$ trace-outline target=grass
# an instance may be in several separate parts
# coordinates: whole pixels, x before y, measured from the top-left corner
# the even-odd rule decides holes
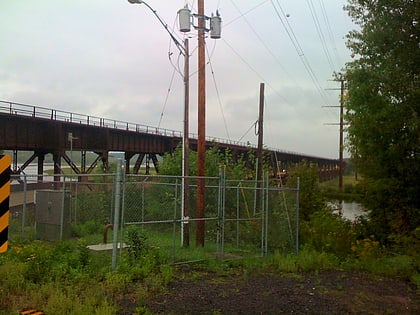
[[[359,201],[362,195],[362,192],[360,188],[360,177],[357,181],[354,175],[344,175],[343,178],[343,191],[339,192],[339,181],[338,177],[331,180],[320,183],[320,188],[322,193],[326,198],[331,199],[351,201]]]
[[[259,239],[250,234],[254,244],[237,248],[234,241],[225,243],[225,261],[218,260],[221,249],[213,239],[207,238],[205,247],[196,247],[192,226],[190,237],[190,247],[184,249],[181,245],[179,225],[165,224],[157,228],[133,226],[126,229],[124,241],[132,245],[131,249],[118,252],[117,267],[115,271],[111,271],[111,252],[95,252],[87,250],[86,245],[97,244],[103,241],[102,226],[89,224],[73,227],[79,238],[61,242],[47,242],[22,240],[14,237],[8,252],[0,256],[0,314],[12,314],[29,307],[43,310],[46,314],[116,314],[119,307],[118,301],[131,296],[137,303],[137,313],[147,313],[145,302],[149,296],[164,289],[173,277],[174,271],[173,263],[186,262],[198,264],[200,270],[233,276],[239,272],[244,276],[252,274],[256,270],[272,270],[293,277],[299,278],[302,272],[315,272],[334,269],[363,270],[376,274],[401,277],[410,280],[418,286],[420,285],[420,263],[418,257],[391,254],[371,240],[348,242],[355,247],[344,249],[340,252],[315,247],[326,242],[319,236],[332,235],[327,240],[332,243],[328,248],[337,248],[346,228],[328,217],[323,216],[307,225],[306,233],[311,239],[305,241],[307,245],[302,247],[298,256],[292,253],[283,251],[269,252],[268,259],[261,258],[260,243]],[[320,184],[323,189],[333,192],[339,184],[336,180]],[[20,226],[16,221],[13,225],[13,233],[20,236]],[[345,185],[356,184],[353,177],[345,177]],[[129,229],[142,232],[127,236]],[[201,278],[193,273],[189,276],[193,281]],[[114,238],[111,230],[108,236],[109,243]],[[214,226],[207,224],[206,229],[215,230]],[[306,231],[302,223],[301,232]]]
[[[132,296],[137,302],[137,311],[146,312],[144,304],[150,294],[162,291],[172,279],[174,272],[173,259],[174,249],[171,229],[152,230],[146,226],[143,230],[147,238],[135,238],[139,242],[145,242],[144,246],[138,246],[137,256],[133,259],[135,254],[125,250],[119,258],[116,271],[110,271],[111,252],[91,252],[86,249],[86,239],[73,240],[53,243],[37,241],[11,243],[8,252],[0,256],[0,273],[4,276],[0,277],[0,315],[15,313],[28,307],[39,309],[48,314],[116,314],[118,309],[117,301],[126,296]],[[412,281],[419,286],[418,265],[414,257],[403,255],[390,255],[376,250],[364,251],[354,256],[338,257],[332,253],[320,252],[308,246],[303,247],[298,256],[291,253],[276,252],[269,254],[268,259],[246,254],[243,259],[219,261],[214,258],[217,246],[208,241],[204,248],[197,248],[193,245],[189,248],[182,248],[179,243],[175,245],[176,261],[196,261],[202,272],[214,272],[228,276],[240,273],[245,276],[251,274],[256,270],[274,270],[280,273],[299,278],[302,272],[314,272],[333,269],[364,270],[376,274],[401,277]],[[233,246],[225,251],[234,251]],[[368,248],[373,248],[376,244],[370,244]],[[194,272],[189,277],[194,280]]]
[[[325,189],[338,190],[339,179],[338,177],[334,178],[334,179],[326,181],[320,183],[320,187]],[[344,175],[343,178],[343,186],[346,185],[356,185],[360,182],[359,181],[358,179],[357,181],[354,175]]]

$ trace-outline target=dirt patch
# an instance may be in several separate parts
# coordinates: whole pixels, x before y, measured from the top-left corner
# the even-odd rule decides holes
[[[290,275],[283,275],[272,272],[263,272],[224,274],[209,273],[202,270],[187,270],[183,268],[178,271],[166,291],[150,297],[146,303],[146,307],[154,314],[420,314],[420,307],[419,296],[414,286],[404,280],[375,276],[363,272],[347,271],[328,271],[308,274]]]

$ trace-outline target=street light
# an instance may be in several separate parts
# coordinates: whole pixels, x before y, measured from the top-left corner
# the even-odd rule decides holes
[[[168,27],[166,23],[162,20],[155,10],[146,2],[141,0],[128,0],[129,3],[134,4],[144,4],[156,17],[168,33],[171,38],[177,47],[181,54],[185,56],[186,54],[185,48],[182,45],[171,32]]]
[[[183,76],[184,86],[184,122],[183,126],[182,149],[182,178],[181,215],[182,219],[181,226],[181,244],[184,246],[189,246],[189,228],[188,224],[189,212],[189,183],[188,179],[189,173],[189,51],[188,38],[184,38],[184,46],[182,46],[168,28],[164,22],[153,8],[145,2],[140,0],[127,0],[131,3],[144,4],[147,8],[151,10],[168,33],[180,52],[184,57],[184,72]]]

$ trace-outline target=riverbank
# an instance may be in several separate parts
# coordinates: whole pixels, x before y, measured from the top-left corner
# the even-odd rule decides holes
[[[339,185],[339,179],[335,178],[331,180],[319,183],[319,186],[324,197],[325,197],[329,200],[342,200],[348,202],[360,202],[363,197],[363,192],[360,185],[360,176],[357,180],[354,175],[344,175],[343,178],[343,188],[340,192]]]

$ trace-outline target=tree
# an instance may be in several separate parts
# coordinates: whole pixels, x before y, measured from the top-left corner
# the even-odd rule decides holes
[[[325,204],[320,191],[319,184],[319,169],[317,165],[304,160],[297,164],[290,170],[290,176],[287,183],[290,187],[297,187],[297,179],[299,178],[300,187],[299,196],[299,205],[300,219],[305,221],[309,221],[312,214],[324,208]]]
[[[348,97],[345,105],[347,109],[346,119],[348,123],[348,146],[359,171],[364,177],[364,184],[366,191],[366,207],[371,210],[370,223],[376,235],[383,241],[389,240],[390,235],[413,231],[420,224],[420,138],[419,67],[420,63],[419,44],[419,17],[420,11],[416,0],[350,0],[346,8],[352,19],[361,29],[349,32],[347,45],[352,51],[356,59],[346,65],[346,78],[348,82]]]
[[[237,180],[246,179],[249,174],[253,172],[253,169],[248,168],[246,158],[242,155],[237,158],[237,160],[234,160],[232,154],[229,150],[221,151],[215,146],[206,150],[206,176],[213,177],[219,176],[219,167],[226,166],[226,179],[233,179]],[[160,175],[181,175],[182,171],[182,147],[178,146],[173,153],[169,153],[165,155],[161,164],[160,165]],[[190,160],[189,165],[189,174],[192,176],[196,176],[197,172],[197,152],[190,150],[189,155]],[[255,157],[250,150],[248,153],[250,163],[253,167],[255,163]]]

